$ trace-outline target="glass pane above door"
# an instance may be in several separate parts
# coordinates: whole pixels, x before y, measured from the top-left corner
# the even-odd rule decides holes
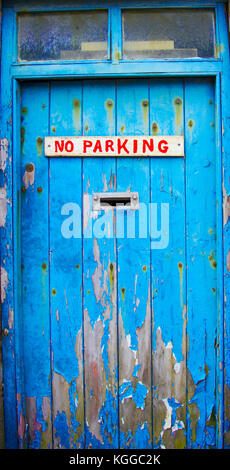
[[[122,17],[123,39],[123,59],[168,58],[214,58],[215,54],[215,21],[214,10],[210,9],[186,9],[173,8],[169,9],[138,9],[122,10]]]
[[[18,15],[18,51],[19,59],[23,61],[52,60],[102,60],[108,58],[108,14],[107,10],[99,10],[97,11],[48,12],[44,13],[22,13]]]

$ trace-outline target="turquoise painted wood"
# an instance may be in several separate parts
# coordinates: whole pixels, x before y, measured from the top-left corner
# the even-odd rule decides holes
[[[153,377],[153,438],[154,446],[176,447],[185,445],[187,433],[184,433],[183,425],[186,421],[186,285],[186,224],[185,209],[186,205],[185,178],[187,159],[187,154],[184,159],[168,159],[163,163],[161,159],[151,160],[151,202],[159,204],[168,204],[169,214],[168,245],[163,249],[157,249],[152,250],[152,327],[153,343],[152,347]],[[154,134],[184,135],[184,109],[186,105],[184,98],[184,81],[172,79],[150,80],[150,124]],[[166,409],[171,415],[169,422],[165,421]],[[174,426],[175,432],[170,431]]]
[[[81,160],[74,161],[68,158],[63,169],[63,161],[49,160],[49,183],[50,191],[49,195],[50,233],[49,250],[50,262],[50,309],[52,338],[52,356],[53,426],[53,439],[54,447],[80,447],[84,445],[83,425],[84,421],[83,378],[83,357],[82,344],[83,330],[82,307],[82,243],[81,238],[64,238],[61,229],[63,220],[75,210],[77,206],[81,207],[82,189]],[[52,82],[49,89],[50,109],[50,135],[65,135],[69,133],[73,135],[81,135],[82,131],[81,112],[81,97],[82,91],[81,82],[62,83]],[[66,206],[69,201],[75,206]]]
[[[17,432],[18,424],[16,407],[17,383],[16,373],[15,354],[16,344],[14,314],[15,311],[14,296],[15,291],[13,254],[14,252],[14,241],[12,235],[14,216],[12,209],[13,194],[17,201],[17,188],[14,193],[13,184],[13,177],[14,171],[12,158],[13,152],[12,125],[12,84],[9,64],[5,64],[4,73],[1,68],[1,140],[4,144],[3,159],[1,159],[0,174],[0,183],[3,190],[1,201],[5,207],[5,211],[0,214],[4,215],[1,222],[0,233],[1,247],[0,252],[1,274],[1,323],[2,329],[6,328],[9,333],[2,338],[3,368],[3,388],[4,410],[4,423],[12,423],[8,426],[5,426],[5,441],[9,447],[17,447]],[[11,11],[2,23],[2,35],[6,35],[11,29],[13,25],[13,16]],[[6,56],[11,59],[11,45],[8,40],[5,50]],[[1,144],[1,157],[3,148]]]
[[[228,108],[229,96],[229,48],[225,48],[223,55],[223,62],[226,72],[224,75],[221,89],[222,115],[222,153],[219,158],[221,162],[218,169],[223,168],[222,177],[219,174],[219,181],[222,185],[222,192],[219,190],[218,204],[223,205],[222,220],[218,219],[218,227],[223,226],[223,243],[219,248],[223,261],[223,265],[224,277],[219,271],[219,285],[221,290],[218,297],[218,323],[219,327],[218,332],[218,338],[224,335],[224,344],[220,352],[219,357],[220,366],[218,372],[218,384],[222,390],[222,394],[218,403],[218,407],[223,410],[224,421],[219,423],[219,434],[225,448],[230,449],[230,356],[229,352],[230,332],[229,302],[230,296],[230,254],[229,250],[230,242],[230,229],[229,208],[230,184],[229,161],[230,156],[229,151],[228,131],[229,127],[229,112]],[[227,39],[227,30],[229,26],[227,20],[224,10],[218,8],[220,20],[223,26],[220,28],[221,42],[223,45]],[[219,264],[219,255],[217,261]],[[220,295],[222,290],[222,298]],[[221,139],[219,138],[219,144]]]
[[[22,296],[24,383],[24,418],[27,424],[20,437],[21,447],[102,448],[150,448],[155,447],[178,448],[207,448],[216,446],[215,398],[216,342],[216,276],[215,101],[214,82],[210,79],[161,79],[99,80],[29,83],[21,87],[21,204]],[[48,159],[44,156],[42,139],[47,135],[185,135],[185,158],[86,158]],[[129,210],[92,212],[92,199],[94,192],[139,191],[140,211]],[[196,102],[200,102],[207,112],[200,113]]]
[[[215,163],[215,96],[212,81],[208,80],[205,88],[203,80],[196,79],[190,87],[186,87],[185,128],[187,154],[186,179],[186,195],[189,202],[186,206],[187,240],[187,278],[187,334],[189,339],[188,370],[192,372],[192,379],[188,387],[188,393],[190,397],[189,416],[190,428],[189,441],[195,446],[209,447],[215,440],[215,411],[216,407],[215,398],[215,372],[217,359],[215,338],[217,325],[216,310],[216,292],[217,288],[216,275],[217,270],[216,253],[216,210]],[[197,420],[196,437],[191,431],[193,420]],[[204,138],[205,144],[200,151],[197,142]],[[199,95],[199,105],[203,110],[202,115],[197,112],[197,105]],[[204,414],[199,416],[200,408],[204,410]],[[189,210],[190,205],[194,207],[193,211]],[[207,397],[204,390],[209,390]]]
[[[150,198],[149,158],[136,158],[132,159],[128,158],[117,159],[117,191],[138,191],[140,200],[144,205],[139,212],[124,211],[124,237],[118,237],[117,243],[118,261],[118,314],[119,336],[119,391],[120,413],[120,444],[122,448],[131,447],[150,448],[152,440],[151,392],[151,318],[150,295],[150,239],[147,226],[148,206]],[[122,135],[141,135],[149,133],[149,93],[148,80],[144,79],[140,81],[132,80],[118,80],[117,85],[117,133]]]
[[[42,84],[32,83],[22,91],[21,110],[21,271],[21,297],[23,349],[22,354],[24,366],[24,395],[19,400],[24,406],[25,420],[30,424],[24,428],[21,424],[20,445],[28,447],[40,447],[43,437],[43,431],[47,438],[47,447],[51,447],[51,438],[49,421],[51,410],[51,394],[50,371],[51,355],[50,332],[49,285],[49,214],[48,210],[49,192],[49,177],[48,168],[49,162],[44,157],[42,141],[49,130],[49,86],[46,82]]]
[[[114,211],[96,214],[92,212],[92,197],[94,192],[116,191],[116,162],[115,158],[94,159],[83,159],[82,166],[83,190],[83,257],[84,337],[85,389],[85,412],[86,422],[85,431],[86,447],[101,448],[118,448],[118,372],[117,339],[117,260],[114,227]],[[93,80],[83,82],[82,93],[82,118],[84,135],[115,135],[116,94],[114,81],[97,81]]]

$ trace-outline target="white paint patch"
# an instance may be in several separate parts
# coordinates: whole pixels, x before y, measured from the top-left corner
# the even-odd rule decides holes
[[[5,138],[0,140],[0,170],[2,170],[4,172],[6,168],[6,164],[8,157],[8,148],[9,144],[8,139]]]
[[[126,337],[127,345],[130,349],[131,346],[131,336],[129,333]]]
[[[109,190],[108,189],[108,188],[106,176],[104,173],[102,177],[104,181],[104,186],[103,190],[104,192]]]
[[[184,429],[185,427],[183,421],[177,420],[176,420],[175,424],[172,428],[172,433],[173,433],[180,429]]]
[[[1,302],[2,304],[5,300],[6,296],[6,291],[8,287],[9,282],[8,275],[7,271],[1,266],[1,270],[0,274],[1,278]]]
[[[230,273],[230,251],[229,249],[227,256],[227,268]]]
[[[177,374],[178,373],[180,372],[181,364],[180,363],[176,363],[174,366],[174,370]]]
[[[31,187],[34,183],[35,177],[35,168],[31,171],[25,171],[23,178],[23,180],[26,190],[31,184]]]
[[[83,224],[83,228],[84,234],[88,225],[90,212],[90,197],[88,193],[85,193],[83,196],[83,203],[84,211]]]
[[[0,227],[4,227],[5,225],[6,218],[7,214],[7,203],[9,202],[7,199],[7,195],[6,188],[5,186],[1,188],[0,189]]]
[[[172,407],[170,407],[168,403],[168,399],[166,398],[162,400],[165,406],[166,410],[166,415],[163,428],[164,430],[169,429],[171,428],[172,414]]]
[[[11,307],[9,305],[8,318],[8,323],[9,329],[12,329],[14,322],[14,314],[13,309],[9,308]]]
[[[223,220],[224,226],[227,224],[230,214],[230,196],[227,195],[226,190],[224,186],[223,184],[223,214],[224,222]]]

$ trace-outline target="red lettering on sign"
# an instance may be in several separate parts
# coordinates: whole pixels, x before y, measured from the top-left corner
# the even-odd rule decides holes
[[[57,151],[63,152],[64,148],[64,140],[61,140],[61,142],[59,141],[55,141],[55,153],[59,152]]]
[[[158,146],[158,150],[163,153],[166,153],[168,150],[168,142],[165,140],[161,140],[160,142],[159,140]]]
[[[133,144],[133,153],[137,153],[138,144],[138,140],[136,139],[134,139]]]
[[[154,141],[152,137],[149,141],[145,139],[143,141],[143,153],[146,153],[146,147],[151,151],[149,152],[153,152],[154,148]]]
[[[123,141],[122,143],[120,138],[118,138],[117,143],[118,154],[122,153],[121,152],[121,150],[123,150],[128,154],[129,154],[129,150],[126,147],[126,145],[128,141],[128,139],[125,139],[124,142]]]
[[[114,151],[114,142],[111,140],[106,140],[105,143],[105,151],[108,152],[109,150]]]
[[[87,148],[92,147],[92,141],[84,140],[83,145],[83,153],[87,153]]]
[[[94,153],[98,151],[101,152],[102,152],[102,150],[101,141],[99,140],[97,140],[95,145],[93,149],[93,151]]]
[[[65,148],[66,152],[70,153],[71,152],[74,150],[74,145],[72,141],[67,141],[65,144]]]

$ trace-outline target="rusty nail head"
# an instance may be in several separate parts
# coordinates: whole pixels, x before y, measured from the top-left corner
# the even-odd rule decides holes
[[[34,171],[34,167],[33,163],[27,163],[25,167],[25,168],[27,172],[31,172]]]

